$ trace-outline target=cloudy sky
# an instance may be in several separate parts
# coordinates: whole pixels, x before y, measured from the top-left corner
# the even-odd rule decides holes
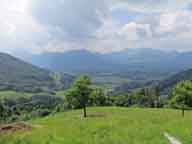
[[[127,48],[153,48],[167,50],[192,51],[192,0],[0,0],[0,51],[7,52],[25,51],[37,53],[46,51],[53,52],[60,52],[78,49],[87,49],[93,51],[104,53],[114,51],[118,51]]]

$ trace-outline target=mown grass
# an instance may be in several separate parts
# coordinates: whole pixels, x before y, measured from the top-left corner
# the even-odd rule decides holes
[[[36,127],[31,131],[25,131],[7,135],[3,135],[0,140],[4,144],[11,144],[17,142],[17,144],[21,144],[18,142],[29,144],[170,144],[164,136],[164,132],[167,132],[176,137],[183,142],[183,144],[192,144],[192,128],[191,124],[192,120],[192,112],[187,110],[185,119],[182,117],[180,111],[167,109],[150,109],[128,108],[104,107],[98,108],[89,108],[88,111],[92,116],[87,118],[82,118],[80,110],[70,111],[50,116],[45,118],[33,120],[34,121],[29,122]]]

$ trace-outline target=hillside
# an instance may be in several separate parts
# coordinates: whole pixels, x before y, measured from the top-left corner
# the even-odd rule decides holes
[[[36,92],[41,91],[54,89],[63,87],[63,88],[67,87],[67,86],[71,80],[72,77],[68,75],[63,75],[65,74],[58,76],[59,80],[55,78],[56,76],[57,75],[51,72],[37,67],[27,63],[10,55],[2,53],[0,53],[0,89],[3,90],[12,90],[30,92]]]
[[[160,90],[162,94],[168,94],[173,87],[178,83],[185,80],[192,80],[192,69],[188,69],[190,70],[183,71],[176,74],[171,75],[164,79],[160,80],[156,80],[143,82],[139,81],[133,81],[129,83],[123,83],[120,85],[114,88],[113,92],[111,93],[115,94],[126,93],[134,90],[138,88],[150,86],[155,85],[159,85]]]
[[[192,80],[192,69],[184,71],[183,71],[172,76],[164,80],[159,83],[161,91],[164,91],[162,92],[166,93],[172,88],[179,82],[185,80]]]
[[[135,88],[142,87],[149,83],[153,83],[153,81],[161,81],[172,76],[172,75],[185,70],[192,68],[192,63],[191,65],[192,57],[192,53],[190,52],[164,51],[155,49],[147,48],[139,48],[137,49],[126,49],[118,52],[114,52],[106,54],[95,53],[85,50],[75,50],[66,52],[54,53],[46,52],[39,54],[34,54],[29,57],[29,53],[27,58],[22,57],[29,62],[40,67],[59,72],[66,72],[76,74],[88,74],[93,80],[94,84],[99,85],[106,87],[110,89],[115,87],[115,91],[120,91],[124,90],[126,92]],[[167,83],[166,81],[161,83]]]
[[[65,52],[56,52],[52,53],[50,52],[46,52],[38,54],[26,54],[29,58],[23,57],[22,58],[31,63],[37,66],[51,70],[51,71],[64,72],[76,74],[89,74],[95,83],[109,87],[115,87],[128,81],[131,82],[136,82],[138,85],[140,82],[144,83],[148,81],[157,80],[161,80],[171,75],[187,69],[192,68],[191,60],[192,62],[192,53],[190,52],[182,53],[174,51],[168,51],[170,52],[149,48],[139,48],[135,49],[127,49],[117,52],[113,52],[105,54],[98,53],[94,53],[87,50],[76,50]],[[110,75],[110,81],[108,79]],[[113,81],[115,78],[115,82]]]
[[[164,135],[165,132],[167,132],[175,137],[185,144],[191,144],[191,122],[192,118],[191,111],[186,112],[188,116],[184,118],[181,116],[180,111],[175,110],[163,109],[156,109],[122,108],[109,107],[107,108],[102,107],[100,108],[89,108],[88,111],[89,117],[84,120],[81,116],[81,111],[77,110],[71,111],[49,116],[45,118],[33,120],[29,125],[33,129],[26,129],[23,131],[19,131],[15,133],[9,133],[9,135],[4,137],[1,135],[0,139],[0,143],[7,144],[16,144],[22,141],[22,143],[35,144],[45,144],[49,143],[54,144],[118,144],[167,144],[169,143],[167,139]]]

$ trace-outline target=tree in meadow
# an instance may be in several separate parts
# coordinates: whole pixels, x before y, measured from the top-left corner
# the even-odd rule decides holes
[[[67,99],[69,103],[73,105],[73,107],[83,108],[83,116],[86,117],[87,117],[87,114],[86,107],[88,103],[90,96],[90,95],[92,92],[91,83],[91,79],[87,76],[80,76],[80,77],[76,79],[72,86],[68,91],[66,95],[66,99]]]
[[[184,112],[186,108],[192,108],[192,81],[186,80],[188,81],[183,81],[177,84],[173,90],[171,94],[171,99],[170,101],[171,105],[177,108],[183,109],[182,110],[182,114],[184,117]]]

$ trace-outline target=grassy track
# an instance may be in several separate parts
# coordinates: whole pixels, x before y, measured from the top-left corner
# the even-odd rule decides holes
[[[164,136],[165,131],[178,138],[184,144],[192,144],[192,112],[188,111],[185,118],[181,117],[180,111],[175,110],[163,109],[147,109],[127,108],[103,107],[101,108],[89,108],[88,112],[92,114],[98,115],[98,116],[85,119],[81,118],[81,111],[78,110],[61,113],[46,118],[34,120],[30,122],[37,127],[34,130],[21,132],[9,135],[10,136],[2,136],[1,140],[3,144],[10,144],[17,139],[22,139],[22,142],[30,142],[26,144],[169,144],[167,140]]]

